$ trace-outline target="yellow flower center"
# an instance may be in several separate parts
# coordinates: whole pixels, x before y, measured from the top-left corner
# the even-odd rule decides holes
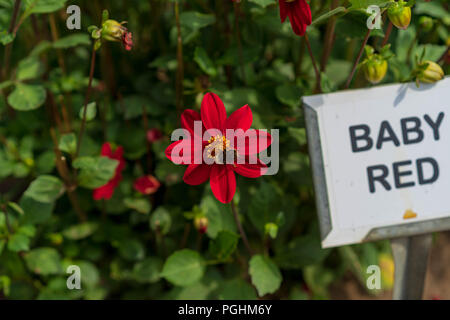
[[[225,137],[221,135],[217,135],[212,137],[208,140],[208,144],[205,148],[207,152],[207,157],[210,159],[214,159],[215,163],[222,164],[226,163],[226,156],[228,152],[232,152],[233,161],[236,160],[237,154],[237,150],[230,148],[230,141]]]

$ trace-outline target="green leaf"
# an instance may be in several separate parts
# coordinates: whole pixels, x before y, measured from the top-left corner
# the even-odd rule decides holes
[[[80,186],[87,188],[92,189],[98,188],[104,185],[110,180],[114,177],[116,169],[120,161],[106,157],[99,156],[97,157],[81,157],[76,159],[73,163],[73,167],[80,170],[78,177],[78,181]]]
[[[32,56],[30,57],[25,59],[20,62],[18,66],[17,74],[16,78],[21,81],[26,80],[32,79],[36,78],[40,76],[44,70],[42,65],[38,57],[36,56]]]
[[[64,191],[64,187],[62,181],[56,177],[47,175],[42,175],[32,182],[26,191],[25,196],[29,197],[39,202],[46,203],[51,203],[55,201]]]
[[[196,30],[203,28],[210,25],[214,24],[216,20],[215,15],[211,14],[204,14],[194,11],[185,11],[180,14],[180,22],[181,26]]]
[[[90,102],[86,107],[86,121],[90,121],[94,119],[96,117],[97,111],[96,102]],[[79,118],[82,119],[84,119],[83,118],[85,107],[83,106],[80,110],[79,114]]]
[[[100,275],[98,270],[96,266],[90,262],[88,261],[77,261],[73,264],[79,266],[81,273],[81,282],[89,288],[95,287],[99,283],[100,279]]]
[[[205,267],[204,260],[198,252],[188,249],[177,251],[170,256],[166,261],[163,267],[162,271],[161,276],[171,283],[177,286],[188,286],[200,280],[203,276],[205,271]]]
[[[387,5],[392,1],[389,0],[350,0],[351,5],[349,9],[350,10],[362,10],[365,12],[369,6],[373,5],[381,7],[385,7]]]
[[[334,9],[323,14],[317,18],[312,21],[311,26],[316,25],[317,25],[324,22],[331,17],[337,14],[342,13],[347,11],[347,9],[346,8],[341,6]]]
[[[161,206],[160,206],[153,212],[150,218],[150,227],[153,231],[157,231],[163,234],[163,235],[167,234],[170,230],[172,222],[171,216],[167,209]]]
[[[217,234],[221,231],[228,230],[226,231],[236,232],[236,226],[231,210],[230,206],[224,206],[217,200],[212,196],[208,195],[203,198],[200,206],[202,211],[203,211],[208,219],[209,223],[207,231],[207,235],[211,238],[216,238]]]
[[[29,251],[30,239],[29,237],[25,235],[20,233],[15,233],[8,241],[8,250],[15,252],[24,251]]]
[[[0,90],[2,90],[9,87],[13,85],[15,83],[12,81],[9,80],[5,81],[1,83],[0,84]]]
[[[238,243],[239,237],[238,235],[232,232],[228,231],[221,231],[214,240],[210,242],[209,250],[210,254],[220,261],[226,261],[233,253],[236,249]]]
[[[8,103],[15,109],[21,111],[28,111],[36,109],[43,105],[45,101],[46,97],[46,91],[44,87],[40,85],[31,85],[20,83],[18,83],[12,93],[8,97]]]
[[[140,262],[136,263],[133,269],[132,274],[133,279],[141,283],[154,283],[160,280],[160,275],[163,265],[163,261],[158,257],[149,257]]]
[[[77,143],[77,139],[75,134],[73,133],[69,133],[61,136],[59,142],[59,146],[58,146],[61,151],[66,152],[72,155],[76,153]]]
[[[255,300],[258,298],[254,289],[250,284],[239,278],[237,278],[226,282],[221,285],[220,290],[218,296],[220,300]]]
[[[217,75],[217,71],[212,60],[209,57],[206,51],[201,47],[196,47],[194,54],[194,60],[205,73],[213,77]]]
[[[0,32],[0,43],[5,46],[13,41],[15,37],[14,36],[13,34],[9,33],[5,30],[4,30]]]
[[[38,14],[45,13],[50,13],[61,9],[64,7],[67,0],[25,0],[26,11],[27,10],[29,10],[29,14],[34,13]]]
[[[319,263],[325,259],[330,252],[330,250],[321,248],[319,237],[317,233],[312,233],[296,238],[286,244],[280,245],[276,250],[276,254],[274,259],[281,268],[286,269],[300,269],[306,266]]]
[[[88,237],[94,233],[98,228],[98,223],[88,222],[72,226],[66,229],[62,232],[65,237],[72,240],[77,240],[84,239]]]
[[[90,45],[91,41],[89,35],[82,33],[77,33],[58,39],[57,41],[53,42],[53,47],[57,49],[64,49],[79,46],[86,45]]]
[[[290,84],[284,84],[286,85],[281,85],[276,88],[275,92],[278,100],[294,109],[299,107],[300,106],[301,96],[302,94],[301,89],[294,85]]]
[[[20,199],[20,205],[23,209],[25,213],[23,219],[25,223],[36,224],[42,223],[47,221],[51,216],[53,210],[54,204],[52,203],[45,203],[39,202],[25,195]]]
[[[276,4],[277,3],[276,0],[248,0],[251,2],[255,3],[264,8],[270,5]]]
[[[119,244],[118,243],[119,253],[124,259],[133,261],[142,260],[145,256],[145,248],[141,242],[135,239],[127,239],[122,241],[121,240]]]
[[[278,290],[281,284],[282,280],[282,276],[277,266],[267,257],[260,255],[256,255],[251,258],[249,265],[249,273],[251,277],[253,283],[257,289],[259,296],[263,296],[267,294],[273,293]]]
[[[56,249],[43,247],[32,250],[25,255],[25,261],[28,268],[32,271],[37,274],[46,275],[57,274],[62,272],[62,268],[60,256]]]
[[[132,209],[138,212],[143,214],[147,214],[150,213],[151,209],[151,204],[149,200],[145,198],[126,198],[122,201],[124,201],[124,205],[128,208]]]

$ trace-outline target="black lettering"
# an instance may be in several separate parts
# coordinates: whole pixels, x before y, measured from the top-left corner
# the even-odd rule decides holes
[[[428,157],[429,158],[425,158],[417,159],[416,162],[417,169],[418,175],[418,181],[419,185],[429,184],[433,183],[438,179],[439,175],[439,166],[436,160],[432,158]],[[424,175],[423,165],[424,163],[428,163],[432,166],[433,170],[433,175],[429,178],[425,178]]]
[[[444,113],[442,112],[440,112],[436,121],[437,122],[433,122],[433,120],[427,115],[424,116],[425,121],[429,124],[433,131],[434,137],[434,138],[437,142],[440,138],[439,132],[439,128],[442,123],[442,121],[444,117]]]
[[[421,122],[419,118],[415,117],[409,117],[411,118],[407,118],[401,119],[401,126],[402,130],[403,142],[405,145],[410,144],[418,143],[422,141],[424,137],[424,136],[423,130],[420,129],[421,125]],[[411,138],[409,133],[416,133],[415,138]],[[408,126],[408,122],[413,124],[413,126]]]
[[[412,164],[412,161],[408,160],[408,161],[397,162],[393,163],[393,171],[394,177],[395,187],[399,189],[402,188],[411,187],[415,185],[415,183],[411,181],[409,182],[401,183],[400,178],[406,176],[412,175],[412,171],[409,170],[400,172],[400,167],[410,165]]]
[[[384,142],[392,141],[395,145],[395,146],[399,146],[400,142],[393,130],[388,121],[383,121],[381,124],[379,135],[377,141],[376,147],[377,149],[381,149]],[[385,132],[387,132],[389,136],[385,136]]]
[[[369,126],[365,125],[357,125],[349,127],[351,141],[352,151],[355,152],[359,152],[366,151],[371,149],[373,145],[373,141],[370,137],[370,130]],[[358,140],[365,140],[366,142],[364,146],[358,147]],[[363,131],[362,135],[356,135],[356,130],[361,130]]]
[[[367,167],[367,171],[369,186],[369,191],[372,193],[376,192],[375,191],[375,181],[377,181],[381,183],[386,190],[391,190],[391,188],[390,184],[386,181],[386,177],[388,176],[388,168],[384,165],[377,165],[373,166]],[[377,176],[375,176],[373,172],[377,170],[381,170],[381,174]]]

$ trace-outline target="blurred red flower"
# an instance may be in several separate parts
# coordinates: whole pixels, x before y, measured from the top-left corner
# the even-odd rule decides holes
[[[129,51],[131,50],[133,46],[132,33],[127,31],[122,35],[122,42],[126,50]]]
[[[149,195],[154,193],[158,190],[160,186],[160,182],[153,176],[151,175],[147,175],[136,179],[133,185],[134,189],[141,193],[145,195]]]
[[[305,34],[307,26],[312,23],[312,17],[310,8],[308,3],[304,0],[279,0],[280,12],[281,21],[284,22],[288,16],[292,28],[295,34],[302,36]]]
[[[174,163],[189,164],[183,178],[184,182],[190,185],[198,185],[210,180],[210,186],[215,197],[222,203],[230,203],[235,193],[236,185],[235,172],[243,176],[256,179],[266,172],[267,166],[257,158],[257,154],[269,147],[272,142],[270,134],[264,131],[253,129],[249,131],[253,119],[250,107],[246,105],[235,111],[227,118],[225,107],[223,103],[215,93],[207,93],[203,98],[201,105],[201,113],[189,109],[184,111],[181,117],[182,127],[190,133],[190,137],[173,143],[166,149],[166,156]],[[197,132],[194,132],[194,121],[202,121],[202,133],[207,130],[217,129],[220,134],[214,135],[207,141],[199,137]],[[205,163],[202,159],[200,164],[194,163],[195,154],[206,154],[208,158],[213,160],[212,164]],[[230,142],[231,137],[227,138],[227,129],[242,129],[240,133],[235,131],[234,143],[232,148]],[[244,159],[242,164],[237,161],[229,164],[225,161],[226,155],[231,152],[235,161],[237,158]],[[190,150],[190,154],[175,154],[174,149]],[[238,143],[238,138],[246,135],[245,143]],[[261,141],[265,143],[260,145]]]
[[[147,140],[151,143],[157,142],[163,138],[163,134],[162,133],[159,129],[155,128],[154,128],[147,131]]]
[[[103,199],[108,200],[113,196],[114,190],[118,185],[122,179],[122,172],[125,167],[125,161],[123,157],[123,147],[117,147],[115,151],[113,151],[109,142],[103,144],[101,151],[101,155],[113,159],[120,161],[116,168],[114,177],[110,181],[104,185],[98,188],[93,190],[93,196],[94,200],[99,200]]]

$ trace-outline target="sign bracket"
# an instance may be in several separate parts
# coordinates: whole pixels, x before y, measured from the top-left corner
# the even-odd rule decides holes
[[[428,260],[432,242],[432,236],[431,232],[426,234],[418,235],[407,237],[403,237],[391,239],[391,245],[395,266],[395,272],[393,298],[395,300],[418,300],[422,299],[423,292]]]

